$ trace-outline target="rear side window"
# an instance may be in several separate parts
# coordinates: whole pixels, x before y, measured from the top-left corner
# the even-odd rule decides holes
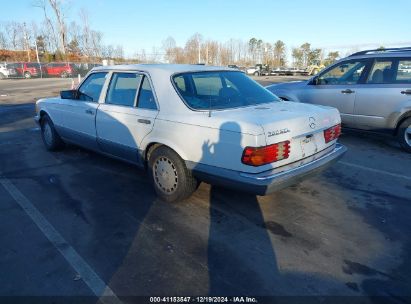
[[[400,60],[398,65],[398,69],[396,77],[396,82],[399,83],[411,83],[411,59],[407,60]]]
[[[89,76],[83,83],[79,89],[78,99],[81,100],[85,101],[98,102],[99,97],[106,79],[107,74],[106,72],[102,72],[100,73],[94,73]]]
[[[157,107],[152,89],[149,80],[145,75],[144,78],[140,91],[138,99],[138,108],[155,110],[158,108]]]
[[[138,88],[140,84],[142,76],[134,73],[114,73],[112,77],[106,98],[106,103],[110,104],[133,107],[135,105],[135,101]]]
[[[371,70],[371,71],[368,76],[367,83],[372,84],[381,84],[392,83],[393,81],[394,73],[395,71],[393,65],[393,61],[391,60],[385,60],[383,61],[375,61]]]

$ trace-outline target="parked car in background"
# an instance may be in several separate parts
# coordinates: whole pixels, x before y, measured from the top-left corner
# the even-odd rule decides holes
[[[12,63],[8,64],[8,67],[16,70],[18,78],[19,77],[23,77],[27,79],[32,77],[36,77],[40,76],[41,72],[40,70],[41,66],[37,63],[27,62],[18,62],[16,63]]]
[[[284,100],[306,103],[325,105],[337,108],[341,114],[343,126],[349,128],[377,132],[387,133],[397,137],[398,141],[406,151],[411,152],[411,73],[408,72],[411,65],[411,48],[393,48],[382,50],[371,50],[358,52],[338,61],[307,81],[302,81],[270,85],[266,88]]]
[[[6,63],[0,63],[0,79],[2,79],[10,77],[15,77],[17,74],[16,70]]]
[[[40,123],[42,137],[47,150],[57,150],[65,142],[73,143],[147,168],[157,194],[166,201],[177,201],[186,198],[195,191],[200,181],[226,186],[257,194],[264,195],[292,184],[326,167],[338,159],[347,150],[336,142],[340,132],[340,115],[336,109],[282,101],[240,71],[225,68],[196,65],[142,65],[107,66],[93,69],[76,90],[62,91],[59,98],[40,99],[36,104],[36,121]]]
[[[270,75],[270,69],[269,65],[264,64],[257,64],[253,67],[249,67],[245,69],[246,74],[250,75],[259,76],[263,76]]]
[[[278,67],[280,68],[272,69],[270,74],[272,75],[285,76],[291,76],[304,73],[296,68]]]
[[[75,65],[70,63],[59,62],[57,63],[50,63],[46,64],[42,67],[43,71],[44,74],[48,76],[60,77],[65,78],[70,77],[75,74]]]
[[[228,65],[229,68],[236,69],[240,70],[240,67],[236,65]]]

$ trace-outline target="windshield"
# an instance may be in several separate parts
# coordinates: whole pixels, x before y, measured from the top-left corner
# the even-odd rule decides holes
[[[197,110],[220,109],[224,109],[249,106],[272,102],[276,102],[280,101],[277,97],[241,72],[229,71],[213,71],[211,72],[197,72],[177,74],[173,78],[174,85],[183,99],[190,108]]]

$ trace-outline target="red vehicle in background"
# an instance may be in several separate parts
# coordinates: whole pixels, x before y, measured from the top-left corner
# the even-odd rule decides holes
[[[63,77],[61,78],[71,77],[74,73],[75,68],[73,64],[69,63],[49,63],[45,65],[43,65],[42,69],[44,74],[50,76]]]
[[[40,75],[40,66],[38,63],[24,62],[17,62],[19,63],[14,63],[8,64],[8,67],[16,70],[18,76],[21,76],[27,79],[33,77],[39,77]]]

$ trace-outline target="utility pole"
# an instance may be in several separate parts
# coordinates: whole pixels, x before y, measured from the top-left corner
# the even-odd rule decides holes
[[[37,41],[37,37],[35,40],[35,47],[36,55],[37,63],[38,63],[41,76],[42,79],[42,69],[39,58],[38,50]]]
[[[201,62],[201,51],[200,42],[198,42],[198,64],[202,63]]]

